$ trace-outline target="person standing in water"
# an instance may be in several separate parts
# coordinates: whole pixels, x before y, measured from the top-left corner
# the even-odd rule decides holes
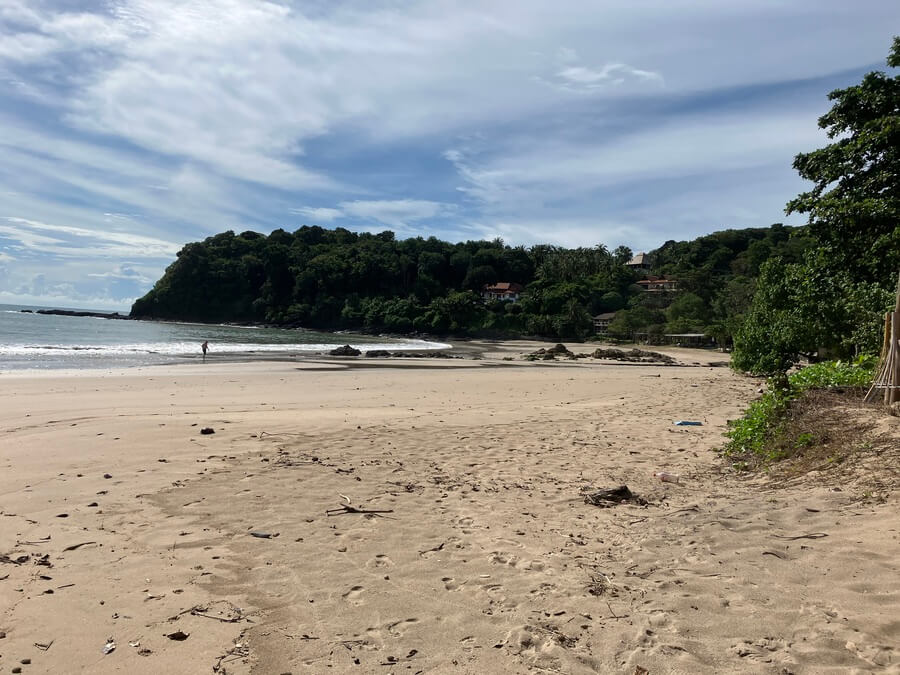
[[[201,346],[202,351],[203,355],[203,361],[205,362],[206,355],[209,348],[208,341],[204,341]]]

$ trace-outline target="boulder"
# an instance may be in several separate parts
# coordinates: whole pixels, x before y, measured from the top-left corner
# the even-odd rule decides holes
[[[329,351],[329,354],[333,356],[358,356],[363,352],[349,345],[345,345]]]

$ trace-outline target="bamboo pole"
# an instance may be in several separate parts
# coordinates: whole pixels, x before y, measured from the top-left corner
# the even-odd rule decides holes
[[[884,324],[883,343],[878,362],[878,367],[869,390],[868,390],[864,399],[867,403],[873,401],[878,394],[877,390],[884,377],[890,351],[891,339],[890,341],[891,330],[892,312],[887,312],[884,317]]]
[[[898,279],[897,284],[896,293],[895,310],[894,308],[895,313],[900,313],[900,273],[898,273]]]
[[[891,333],[891,340],[890,351],[892,356],[891,360],[890,369],[887,373],[887,397],[886,402],[891,405],[900,400],[900,275],[898,275],[898,279],[894,312],[892,316]]]
[[[888,379],[888,386],[886,391],[888,392],[888,404],[892,405],[900,400],[900,309],[893,313],[892,320],[891,343],[891,348],[892,358],[891,369]],[[900,297],[898,297],[898,305],[900,305]]]
[[[872,384],[865,397],[865,401],[874,401],[878,396],[878,389],[883,389],[882,398],[885,405],[892,405],[900,401],[900,274],[898,274],[898,280],[896,292],[895,309],[885,315],[884,339],[880,357],[878,370]]]

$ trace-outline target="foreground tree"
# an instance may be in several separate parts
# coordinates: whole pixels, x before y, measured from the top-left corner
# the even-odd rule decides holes
[[[802,177],[814,183],[814,188],[788,203],[787,212],[808,213],[810,230],[835,269],[854,270],[856,278],[867,281],[880,281],[892,275],[900,264],[900,76],[888,77],[884,72],[868,73],[858,85],[830,92],[829,99],[835,102],[830,111],[819,119],[819,127],[827,130],[828,137],[836,140],[823,148],[796,156],[794,167]],[[892,68],[900,67],[900,37],[895,37],[887,63]]]
[[[876,352],[880,343],[881,317],[890,304],[896,271],[900,268],[900,76],[889,77],[884,72],[871,72],[857,85],[829,93],[834,105],[818,122],[834,141],[823,148],[796,156],[794,168],[814,186],[787,204],[787,212],[809,213],[809,232],[816,246],[797,264],[782,264],[775,259],[763,266],[756,293],[744,323],[735,338],[734,366],[741,369],[764,374],[786,369],[801,355],[816,356],[824,351],[830,356],[847,356],[861,352]],[[895,37],[887,63],[892,68],[900,67],[900,38]]]

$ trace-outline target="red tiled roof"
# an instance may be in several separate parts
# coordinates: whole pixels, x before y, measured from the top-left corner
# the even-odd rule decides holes
[[[514,282],[499,282],[495,284],[484,286],[483,290],[490,292],[518,292],[523,290],[523,286]]]

